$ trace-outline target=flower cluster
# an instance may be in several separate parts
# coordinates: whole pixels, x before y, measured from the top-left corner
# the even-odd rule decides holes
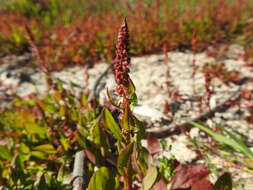
[[[114,72],[115,80],[117,84],[116,93],[120,96],[126,98],[128,93],[129,83],[129,77],[128,72],[129,74],[129,69],[128,67],[130,63],[129,50],[129,36],[127,23],[125,18],[119,30],[118,37],[118,42],[116,48],[116,57],[114,61]]]

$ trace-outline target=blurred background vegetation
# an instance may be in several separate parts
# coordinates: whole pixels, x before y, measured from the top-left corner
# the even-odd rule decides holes
[[[31,30],[35,38],[35,42],[42,54],[44,60],[50,70],[59,70],[71,64],[93,64],[103,60],[109,62],[113,60],[118,29],[124,17],[127,17],[130,31],[131,49],[131,55],[140,55],[175,50],[203,51],[210,46],[218,46],[222,44],[238,43],[244,45],[246,51],[245,58],[250,58],[253,54],[253,0],[248,0],[0,0],[0,57],[9,54],[22,54],[30,50],[28,39],[25,26]],[[18,97],[13,102],[13,108],[0,113],[0,189],[34,189],[34,184],[40,189],[71,189],[70,185],[63,185],[65,173],[70,174],[72,170],[74,153],[78,150],[85,149],[87,154],[96,161],[86,163],[87,169],[85,176],[88,182],[95,170],[95,166],[102,166],[106,161],[106,156],[102,155],[102,149],[108,151],[108,155],[117,154],[114,141],[109,146],[108,142],[104,143],[105,131],[101,129],[98,118],[102,118],[101,112],[102,108],[98,104],[91,108],[87,99],[87,94],[83,94],[77,97],[70,91],[63,89],[62,84],[59,80],[57,86],[57,91],[41,99],[35,95],[30,97],[28,101]],[[172,176],[171,161],[163,160],[168,173],[163,176]],[[249,151],[244,147],[244,153]],[[104,121],[101,121],[104,129]]]
[[[253,14],[253,1],[249,0],[166,0],[163,1],[157,0],[53,0],[4,0],[0,2],[0,53],[3,54],[16,52],[21,53],[28,50],[28,43],[24,28],[25,25],[29,26],[35,36],[37,43],[41,48],[48,61],[53,69],[59,69],[71,62],[74,63],[85,63],[90,62],[94,63],[102,59],[109,61],[113,59],[113,55],[115,43],[115,35],[117,32],[117,27],[125,16],[128,18],[130,30],[133,35],[131,37],[131,52],[135,55],[166,51],[176,49],[192,49],[193,31],[195,31],[196,50],[201,51],[211,45],[234,42],[248,45],[251,44],[253,28],[252,24]]]

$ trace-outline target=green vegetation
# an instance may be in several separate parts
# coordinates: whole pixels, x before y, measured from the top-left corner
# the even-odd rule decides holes
[[[252,40],[253,32],[251,21],[253,6],[251,0],[208,0],[204,1],[190,0],[169,1],[149,0],[138,1],[98,0],[14,0],[7,2],[1,2],[0,19],[0,53],[26,52],[31,48],[40,64],[41,69],[45,72],[48,86],[53,91],[41,98],[34,94],[28,101],[18,97],[12,102],[12,108],[0,111],[0,190],[60,189],[67,190],[72,188],[71,177],[75,152],[84,151],[87,158],[85,162],[85,175],[86,187],[90,190],[96,190],[100,188],[108,190],[167,189],[167,184],[172,184],[171,189],[202,189],[207,187],[211,190],[232,190],[232,183],[230,174],[226,173],[220,177],[214,185],[206,178],[209,172],[208,167],[203,165],[181,165],[174,159],[163,157],[156,159],[161,143],[164,149],[168,148],[165,142],[150,138],[146,135],[142,122],[132,114],[132,108],[137,102],[135,86],[129,76],[128,66],[130,62],[130,55],[140,55],[148,53],[167,51],[174,49],[190,49],[195,53],[204,49],[211,45],[232,42],[242,43],[246,45]],[[75,96],[72,91],[62,88],[62,81],[54,81],[50,78],[51,70],[62,69],[70,63],[83,64],[94,63],[102,59],[114,62],[115,80],[117,84],[114,96],[108,93],[109,105],[103,106],[99,104],[97,99],[88,100],[89,92],[83,91],[80,96]],[[245,142],[223,128],[220,129],[224,134],[218,133],[200,124],[190,122],[190,124],[202,130],[212,137],[222,146],[220,154],[233,155],[225,148],[231,148],[251,160],[244,163],[248,170],[252,169],[253,152],[247,147]],[[211,94],[209,90],[210,78],[221,78],[225,84],[226,80],[236,81],[237,73],[224,70],[223,65],[217,66],[207,65],[205,69],[206,88],[207,96]],[[128,28],[125,20],[120,28],[117,45],[116,38],[118,28],[124,16],[128,18],[130,39],[128,39]],[[148,147],[144,147],[141,143],[146,138],[148,142]],[[251,50],[248,45],[249,58]]]

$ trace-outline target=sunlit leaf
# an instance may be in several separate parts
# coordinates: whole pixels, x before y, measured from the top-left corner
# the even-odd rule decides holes
[[[195,122],[188,122],[191,124],[196,127],[197,127],[205,132],[211,136],[217,141],[221,143],[227,144],[228,145],[235,149],[236,151],[241,152],[246,156],[252,160],[253,160],[253,153],[241,140],[237,138],[233,135],[223,128],[220,128],[224,131],[233,139],[228,138],[225,136],[221,134],[217,133],[214,131],[202,125]]]
[[[68,139],[62,137],[61,139],[60,137],[60,142],[66,152],[70,147],[70,143]]]
[[[59,115],[63,117],[64,115],[65,117],[66,111],[66,106],[62,105],[64,106],[60,106],[59,113]]]
[[[51,144],[43,144],[45,145],[40,145],[33,148],[34,151],[38,151],[48,154],[53,154],[57,152]]]
[[[109,169],[105,167],[101,167],[96,173],[94,173],[90,181],[88,186],[88,190],[115,190],[115,180],[111,173]]]
[[[58,110],[56,106],[52,104],[44,102],[40,102],[39,104],[43,110],[51,114],[56,113]]]
[[[8,160],[12,158],[12,156],[10,152],[6,146],[4,146],[0,145],[0,159],[3,160]]]
[[[30,152],[30,148],[26,145],[23,143],[21,143],[20,146],[20,152],[24,154],[28,154]]]
[[[32,122],[27,123],[25,124],[25,128],[28,133],[28,134],[32,135],[33,134],[37,134],[40,138],[44,138],[45,137],[47,132],[45,128],[36,123]]]
[[[120,141],[122,141],[122,138],[120,129],[118,125],[115,121],[112,115],[108,109],[106,109],[104,110],[104,114],[105,122],[107,127],[115,138]]]
[[[153,168],[149,168],[147,172],[147,174],[144,178],[142,184],[142,190],[150,190],[151,188],[154,184],[158,176],[158,172],[156,167],[151,167]]]
[[[32,156],[36,157],[40,159],[46,159],[47,157],[47,156],[44,152],[38,151],[32,151],[30,152],[31,156]]]
[[[131,129],[130,120],[131,119],[130,115],[130,111],[128,106],[125,106],[124,111],[122,122],[122,128],[128,131]]]

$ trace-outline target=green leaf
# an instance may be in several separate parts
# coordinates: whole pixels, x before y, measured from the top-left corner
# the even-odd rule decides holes
[[[32,135],[33,134],[38,134],[40,138],[44,138],[45,137],[47,132],[45,128],[36,123],[32,122],[27,123],[25,124],[25,128],[28,134]]]
[[[60,137],[60,142],[62,145],[65,151],[67,151],[70,147],[70,143],[68,139],[62,137],[61,139]]]
[[[130,104],[131,108],[133,108],[138,102],[138,100],[135,91],[136,93],[136,89],[134,84],[132,80],[129,78],[129,90]]]
[[[58,110],[56,106],[52,104],[48,103],[41,102],[40,105],[42,109],[50,114],[56,113]]]
[[[214,190],[232,190],[232,179],[230,173],[224,173],[223,175],[219,177],[214,186]]]
[[[38,151],[42,152],[46,154],[53,154],[57,152],[51,144],[43,144],[45,145],[40,145],[33,148],[34,151]]]
[[[64,90],[63,86],[63,82],[62,81],[58,79],[57,82],[57,87],[60,92],[63,92]]]
[[[20,146],[20,152],[23,154],[28,154],[30,151],[29,147],[23,143],[21,143]]]
[[[133,147],[134,143],[131,143],[129,144],[122,150],[121,151],[119,154],[117,162],[117,166],[119,171],[121,175],[124,175],[124,168],[126,168],[129,160],[133,151]]]
[[[10,152],[6,146],[4,146],[0,145],[0,160],[8,160],[12,158],[12,156]]]
[[[138,101],[137,96],[138,95],[134,94],[130,97],[130,107],[132,111],[134,107],[134,106],[138,104]]]
[[[228,136],[229,134],[230,138],[231,138],[237,143],[243,153],[247,156],[252,160],[253,160],[253,153],[246,145],[243,141],[235,136],[224,128],[222,127],[220,127],[221,129],[227,133]]]
[[[196,127],[197,127],[205,132],[211,136],[217,141],[221,143],[227,144],[228,145],[235,149],[237,151],[242,153],[250,159],[253,160],[253,152],[240,140],[234,136],[230,133],[226,131],[232,139],[230,139],[226,137],[223,135],[219,134],[208,128],[204,126],[194,122],[188,122],[191,124]]]
[[[60,137],[60,142],[64,149],[65,150],[67,151],[70,147],[70,143],[69,140],[63,137],[61,139]]]
[[[75,121],[78,121],[78,111],[73,107],[71,110],[71,119]]]
[[[30,152],[31,156],[32,156],[36,157],[40,159],[46,159],[47,157],[45,153],[40,151],[32,151]]]
[[[60,117],[61,115],[62,117],[66,115],[66,106],[62,105],[64,106],[60,106],[59,113]]]
[[[93,141],[96,145],[100,146],[100,147],[104,145],[105,144],[103,144],[106,137],[105,136],[104,134],[103,136],[103,132],[98,124],[96,123],[93,130],[92,131]]]
[[[105,167],[101,167],[98,171],[96,171],[91,178],[91,179],[88,186],[88,190],[115,190],[115,180],[111,173],[109,169]]]
[[[24,156],[18,155],[17,155],[15,159],[15,164],[16,170],[17,168],[20,172],[24,172],[25,170],[25,160]]]
[[[88,104],[88,99],[86,94],[83,94],[81,98],[81,101],[83,106],[87,106]]]
[[[118,125],[115,121],[112,115],[108,109],[105,109],[104,112],[104,116],[106,125],[112,134],[118,141],[122,141],[122,138],[120,129]]]
[[[132,80],[131,79],[130,77],[129,80],[129,96],[132,97],[135,93],[136,89],[134,84]]]
[[[144,137],[145,133],[145,128],[143,126],[142,122],[138,120],[135,116],[133,116],[134,124],[134,129],[136,140],[136,142],[140,142]]]
[[[115,102],[114,101],[112,97],[111,97],[108,89],[107,87],[106,94],[107,92],[107,96],[109,100],[109,101],[111,104],[119,109],[121,109],[120,105],[119,105]]]
[[[128,106],[127,105],[124,109],[124,113],[122,121],[122,128],[128,131],[131,129],[130,124],[130,118],[131,120],[130,115],[129,111],[130,113],[130,111]]]
[[[153,168],[149,168],[147,172],[147,175],[143,178],[142,189],[143,190],[150,190],[151,188],[154,184],[158,176],[158,172],[156,167],[151,167]]]

